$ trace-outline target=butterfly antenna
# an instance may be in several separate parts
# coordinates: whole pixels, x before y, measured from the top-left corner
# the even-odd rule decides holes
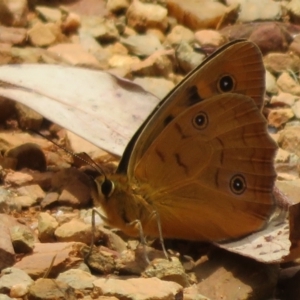
[[[89,160],[82,157],[64,147],[60,145],[46,136],[40,132],[33,129],[28,129],[28,131],[32,132],[40,136],[49,141],[59,148],[63,150],[68,154],[79,159],[87,164],[97,171],[100,174],[104,176],[105,180],[107,178],[105,173],[103,169],[94,161],[85,153],[84,153],[89,159]]]
[[[32,129],[28,129],[28,131],[30,131],[44,138],[49,141],[55,145],[59,148],[63,150],[70,155],[79,159],[87,164],[93,168],[100,174],[104,176],[104,181],[108,181],[107,177],[103,169],[85,153],[89,160],[85,159],[71,151],[60,145],[54,141],[50,139],[43,134],[38,131]],[[92,234],[90,248],[88,252],[84,257],[84,260],[87,262],[92,252],[93,247],[95,238],[95,230],[96,226],[95,221],[95,214],[97,214],[101,217],[103,218],[103,216],[98,212],[96,208],[92,208]],[[51,270],[52,265],[54,261],[55,257],[54,257],[53,261],[49,269]]]

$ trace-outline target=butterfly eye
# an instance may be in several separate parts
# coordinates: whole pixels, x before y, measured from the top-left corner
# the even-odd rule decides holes
[[[246,185],[246,181],[245,178],[241,175],[236,175],[232,177],[230,183],[230,188],[233,193],[238,195],[243,194],[247,187]]]
[[[234,78],[230,75],[223,75],[223,76],[219,78],[218,84],[218,88],[219,92],[223,93],[226,92],[232,92],[235,87],[235,82]]]
[[[105,179],[101,185],[101,191],[103,195],[107,198],[107,197],[111,196],[114,190],[115,185],[114,185],[113,181],[106,179]]]
[[[208,118],[206,113],[204,112],[198,112],[196,116],[194,117],[192,121],[193,125],[196,129],[203,129],[207,127],[208,123]]]

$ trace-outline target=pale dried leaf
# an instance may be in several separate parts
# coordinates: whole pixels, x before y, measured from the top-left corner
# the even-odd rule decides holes
[[[116,77],[108,73],[80,68],[52,65],[33,65],[8,65],[0,67],[0,96],[20,102],[40,113],[48,119],[64,127],[104,149],[114,154],[121,156],[126,145],[139,127],[158,103],[160,100],[137,85],[127,80]]]
[[[278,223],[278,220],[273,220],[268,224],[267,228],[258,232],[252,234],[242,239],[232,242],[227,243],[217,244],[218,246],[227,250],[231,252],[237,253],[244,256],[249,257],[261,262],[268,263],[277,263],[283,261],[285,256],[289,254],[291,243],[289,239],[289,225],[288,220],[283,221],[285,222]]]

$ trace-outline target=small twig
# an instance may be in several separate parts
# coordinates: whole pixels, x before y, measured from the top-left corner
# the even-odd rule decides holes
[[[57,255],[56,253],[53,257],[49,267],[45,273],[44,274],[42,278],[47,278],[51,271],[55,260]]]

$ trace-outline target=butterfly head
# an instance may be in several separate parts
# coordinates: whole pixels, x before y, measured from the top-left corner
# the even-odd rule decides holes
[[[109,225],[120,229],[126,233],[132,236],[136,236],[136,232],[131,232],[128,225],[134,220],[138,218],[138,211],[135,206],[134,196],[131,190],[127,180],[124,176],[117,175],[113,175],[109,177],[104,176],[100,176],[95,179],[92,188],[92,196],[95,207],[101,207],[104,214],[100,213],[104,221]]]

